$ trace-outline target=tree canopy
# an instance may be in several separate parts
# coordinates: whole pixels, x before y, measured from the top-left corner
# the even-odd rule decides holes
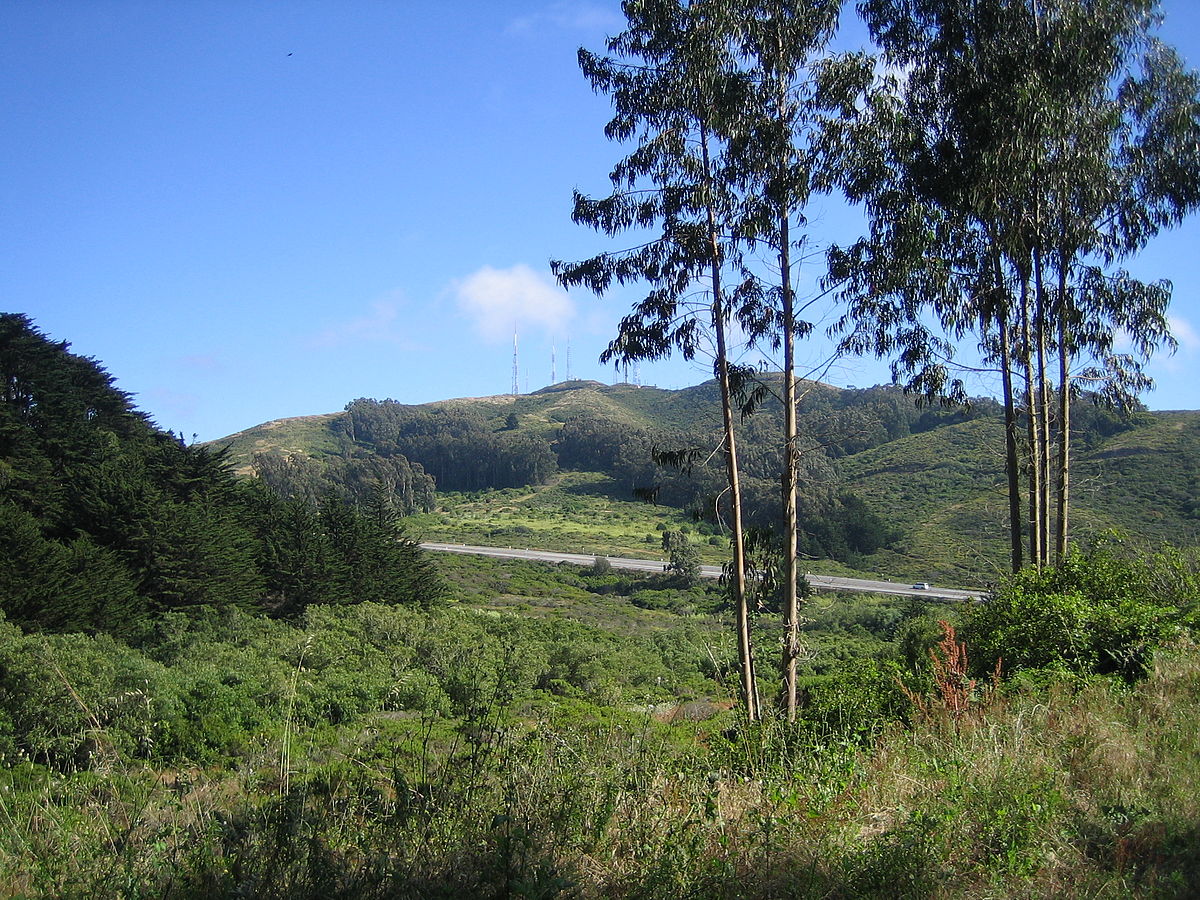
[[[9,620],[34,629],[108,631],[134,639],[152,618],[167,611],[238,607],[291,615],[309,603],[373,601],[429,604],[438,598],[438,578],[412,542],[404,539],[390,510],[371,515],[354,511],[332,494],[322,500],[319,513],[300,501],[279,501],[260,485],[234,477],[223,452],[188,444],[151,424],[96,361],[72,354],[67,343],[48,340],[23,314],[1,314],[0,319],[0,482],[4,489],[0,515],[0,609]],[[294,589],[299,570],[308,566],[302,593]]]
[[[865,203],[871,233],[852,247],[832,252],[832,275],[845,283],[847,349],[891,356],[896,379],[924,395],[962,399],[950,362],[961,339],[974,333],[984,358],[1003,378],[1013,567],[1022,565],[1021,531],[1027,529],[1029,561],[1039,565],[1065,553],[1067,543],[1072,399],[1081,387],[1108,404],[1127,407],[1149,383],[1143,365],[1153,351],[1173,346],[1166,315],[1170,285],[1136,280],[1119,263],[1200,204],[1200,80],[1154,35],[1159,4],[1150,0],[864,0],[859,7],[892,73],[882,78],[848,148],[842,180],[849,198]],[[1025,526],[1019,475],[1027,478]]]

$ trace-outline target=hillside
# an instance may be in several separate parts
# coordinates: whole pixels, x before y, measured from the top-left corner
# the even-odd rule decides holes
[[[1106,520],[1118,522],[1130,531],[1154,539],[1193,545],[1200,543],[1200,412],[1159,412],[1149,417],[1143,427],[1105,439],[1081,457],[1076,491],[1080,498],[1081,515],[1096,516],[1086,524],[1093,527]]]
[[[390,401],[355,400],[339,413],[269,422],[219,441],[241,473],[263,472],[264,462],[285,458],[329,472],[377,458],[400,459],[433,479],[437,493],[414,524],[430,538],[551,546],[558,536],[585,545],[590,526],[622,517],[630,523],[618,540],[607,525],[597,537],[596,553],[651,543],[656,522],[675,527],[689,514],[711,518],[712,500],[722,489],[719,459],[701,460],[689,475],[653,466],[654,450],[696,447],[706,457],[717,444],[719,405],[714,382],[676,391],[575,380],[525,395],[454,399],[412,407]],[[833,558],[854,569],[957,582],[988,581],[1006,567],[1006,508],[1001,417],[995,401],[980,399],[968,409],[920,408],[892,386],[848,390],[809,382],[803,392],[799,425],[805,443],[801,503],[812,569]],[[1115,529],[1141,539],[1192,546],[1200,542],[1200,412],[1137,413],[1125,418],[1082,403],[1076,415],[1073,530],[1079,541]],[[753,522],[769,524],[774,513],[779,405],[770,401],[741,427],[741,452]],[[633,506],[634,489],[648,489],[660,505],[637,513]],[[849,521],[866,516],[866,540]],[[714,560],[725,552],[717,546],[705,549]]]
[[[629,385],[605,385],[599,382],[574,380],[550,386],[533,393],[516,396],[500,395],[438,401],[415,407],[431,411],[460,412],[477,415],[493,430],[504,429],[507,416],[515,412],[522,428],[551,438],[572,417],[589,416],[632,427],[683,430],[712,427],[720,413],[714,384],[674,391]],[[252,472],[254,454],[274,450],[313,457],[342,454],[351,446],[339,425],[347,419],[347,411],[274,420],[209,443],[229,447],[230,458],[238,472]]]

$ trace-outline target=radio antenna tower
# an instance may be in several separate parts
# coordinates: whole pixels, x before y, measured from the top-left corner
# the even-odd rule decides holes
[[[570,346],[570,340],[568,337],[566,348],[566,380],[571,381]]]
[[[556,370],[556,348],[552,343],[551,354],[551,384],[557,383]]]
[[[514,328],[513,354],[512,375],[512,395],[516,397],[519,393],[518,345],[517,340],[517,333]]]

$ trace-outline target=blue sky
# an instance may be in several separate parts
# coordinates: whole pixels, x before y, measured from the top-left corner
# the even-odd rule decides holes
[[[0,309],[28,314],[45,333],[100,361],[161,427],[208,441],[274,418],[336,411],[358,396],[412,402],[506,393],[512,388],[512,328],[519,330],[521,391],[549,384],[570,376],[613,381],[596,359],[637,294],[599,298],[555,288],[547,260],[583,258],[615,245],[570,221],[571,191],[602,193],[620,148],[603,139],[608,100],[593,94],[575,65],[578,46],[596,49],[623,25],[618,2],[312,2],[0,0]],[[1160,386],[1146,400],[1152,408],[1196,408],[1200,373],[1200,227],[1195,220],[1159,239],[1130,266],[1142,277],[1172,279],[1180,351],[1151,366]],[[1165,35],[1194,67],[1200,66],[1200,16],[1191,0],[1165,0]],[[640,381],[676,389],[708,378],[704,362],[643,365]],[[853,238],[854,219],[828,201],[813,214],[817,242]],[[864,386],[888,379],[881,362],[848,360],[827,371],[828,381]]]

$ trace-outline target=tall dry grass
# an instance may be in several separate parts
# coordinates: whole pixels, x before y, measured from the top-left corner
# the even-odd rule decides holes
[[[941,710],[932,696],[925,712],[867,742],[799,732],[781,722],[724,734],[721,725],[665,725],[631,716],[605,722],[502,721],[484,708],[451,739],[425,723],[381,716],[337,733],[289,731],[286,744],[260,746],[234,769],[158,770],[109,758],[92,770],[58,776],[25,760],[0,769],[0,895],[39,897],[763,897],[1184,897],[1200,895],[1200,651],[1187,645],[1161,654],[1149,678],[1131,689],[1104,679],[999,695],[964,711]]]

